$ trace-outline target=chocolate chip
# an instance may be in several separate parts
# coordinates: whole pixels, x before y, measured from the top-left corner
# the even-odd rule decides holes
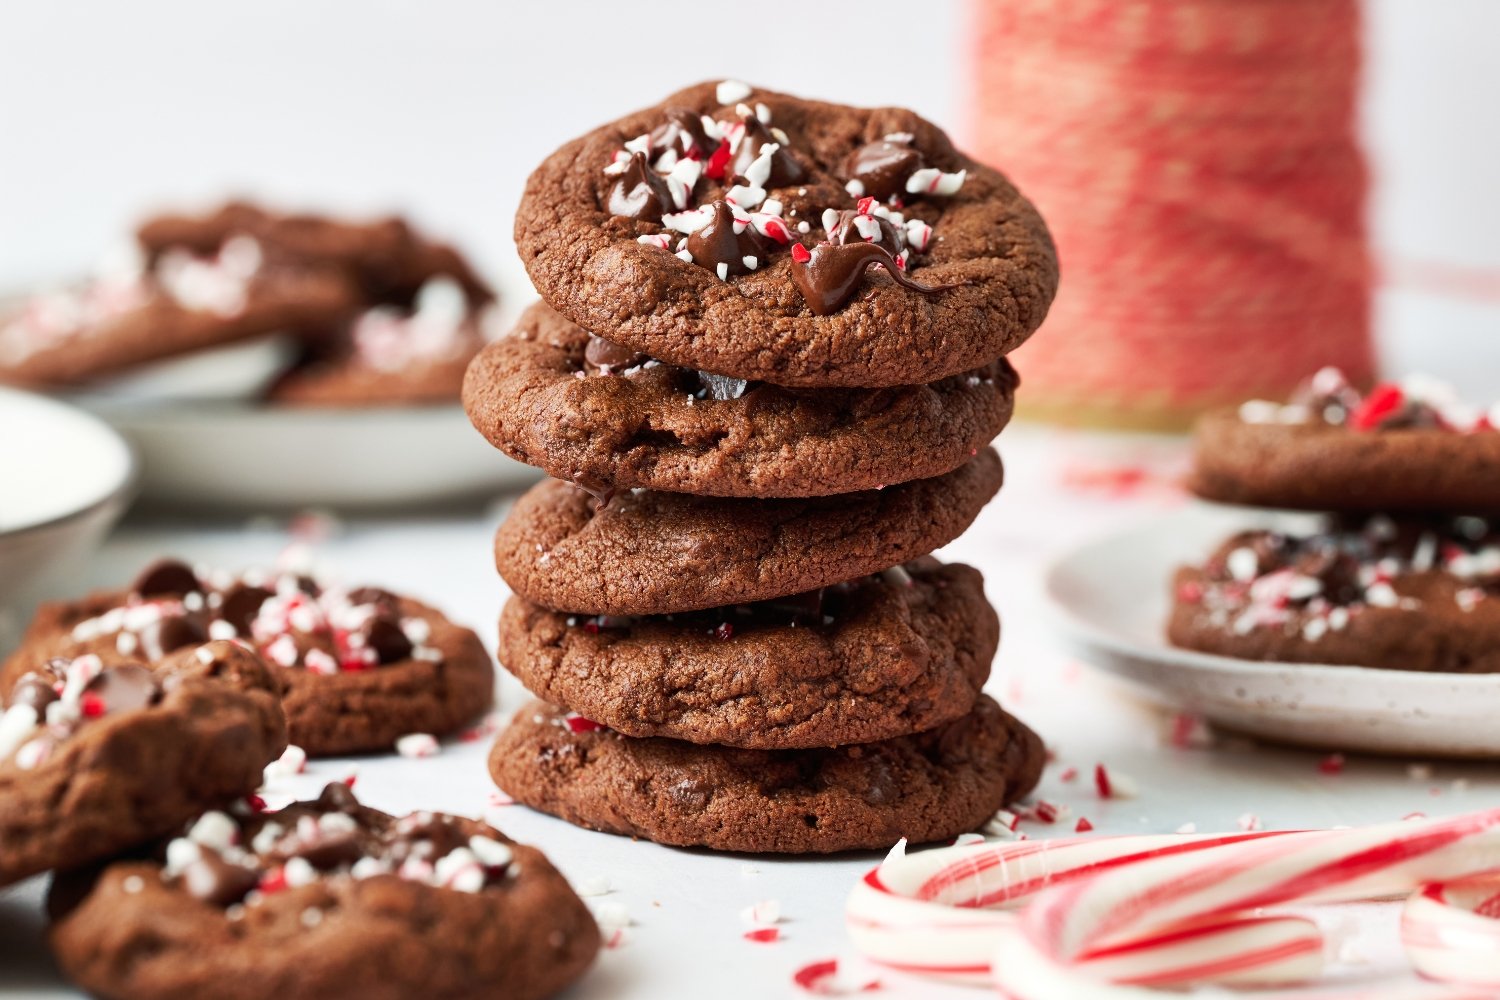
[[[144,598],[159,597],[181,597],[193,592],[203,590],[202,585],[191,567],[178,560],[164,559],[151,564],[138,576],[131,589],[134,593]]]
[[[664,212],[674,211],[675,207],[666,179],[655,171],[641,152],[632,155],[624,173],[616,180],[607,197],[606,210],[612,215],[660,223]]]
[[[616,343],[597,336],[591,336],[585,350],[585,361],[587,365],[609,373],[637,366],[649,360],[647,356]]]
[[[85,692],[100,700],[104,714],[128,711],[147,707],[157,700],[160,690],[152,671],[132,663],[119,666],[105,669],[86,685]]]
[[[34,673],[29,673],[20,679],[11,692],[9,704],[13,706],[18,705],[28,705],[35,709],[39,715],[43,715],[47,706],[53,702],[59,700],[59,696],[52,684],[42,677]]]
[[[365,586],[350,591],[347,596],[350,603],[357,606],[371,604],[393,607],[399,603],[397,596],[384,589],[371,586]]]
[[[906,181],[914,172],[924,166],[923,156],[907,139],[886,138],[863,145],[850,154],[844,165],[844,173],[847,178],[858,181],[862,185],[864,194],[884,201],[895,195],[904,194]]]
[[[776,144],[779,148],[771,155],[769,175],[763,186],[767,189],[782,187],[802,182],[807,172],[784,145],[776,139],[755,115],[742,116],[745,129],[731,165],[732,173],[741,178],[760,155],[763,146]]]
[[[812,624],[821,623],[824,593],[822,588],[814,590],[772,599],[750,606],[760,612],[755,617],[773,620],[779,619],[788,620],[795,624]]]
[[[365,637],[368,647],[374,650],[381,664],[389,664],[409,658],[414,648],[410,640],[400,626],[398,622],[384,614],[377,614],[366,621],[359,631]]]
[[[149,660],[157,660],[174,650],[206,641],[208,637],[204,627],[194,619],[181,616],[167,616],[160,619],[143,629],[139,634],[142,651]]]
[[[931,294],[958,286],[953,284],[927,285],[909,278],[891,253],[879,244],[862,242],[839,245],[824,241],[801,255],[794,246],[792,265],[793,279],[809,309],[816,315],[828,315],[838,310],[853,297],[867,270],[873,266],[882,266],[896,283],[903,287],[926,294]]]
[[[344,864],[351,864],[366,854],[356,831],[341,831],[332,833],[325,832],[315,844],[303,847],[296,853],[315,867],[324,870],[336,868]]]
[[[690,109],[679,107],[670,107],[665,110],[666,122],[652,130],[649,136],[649,142],[653,159],[668,149],[674,150],[679,157],[689,156],[696,149],[700,159],[706,160],[717,144],[708,137],[700,116]]]
[[[829,241],[836,245],[856,243],[873,243],[885,249],[894,257],[904,248],[902,237],[888,219],[851,210],[844,210],[837,213],[837,220],[826,230]],[[876,229],[872,237],[866,236],[861,227]]]
[[[337,811],[353,814],[359,810],[359,804],[354,794],[347,784],[340,782],[332,782],[325,786],[317,801],[320,808],[326,811]]]
[[[272,592],[265,588],[241,583],[237,583],[224,593],[222,602],[218,610],[219,617],[234,627],[240,636],[248,636],[251,631],[251,625],[266,600],[273,596]]]
[[[713,216],[711,221],[687,237],[686,248],[695,264],[717,273],[720,265],[724,265],[724,276],[745,274],[755,269],[744,262],[747,256],[761,262],[771,250],[753,226],[747,224],[737,233],[734,213],[727,201],[717,200],[710,206]]]
[[[214,851],[200,848],[200,857],[187,865],[180,875],[182,883],[187,892],[195,898],[216,906],[225,907],[241,902],[248,893],[259,884],[259,873],[254,869],[227,862]]]

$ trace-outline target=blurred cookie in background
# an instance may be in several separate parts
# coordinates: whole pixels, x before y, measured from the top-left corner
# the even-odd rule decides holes
[[[88,281],[31,296],[0,315],[0,381],[49,391],[80,392],[135,403],[188,398],[261,398],[269,390],[276,401],[357,407],[457,401],[464,367],[483,342],[481,318],[495,300],[494,292],[457,249],[422,236],[400,216],[357,221],[307,213],[283,214],[240,200],[201,215],[162,214],[141,224],[129,249]]]
[[[428,279],[409,307],[389,304],[376,305],[360,313],[331,345],[311,345],[303,361],[289,372],[272,388],[269,398],[276,403],[310,406],[358,407],[376,405],[394,406],[450,403],[459,397],[467,365],[491,337],[488,332],[494,312],[493,297],[478,300],[452,276],[445,275]]]

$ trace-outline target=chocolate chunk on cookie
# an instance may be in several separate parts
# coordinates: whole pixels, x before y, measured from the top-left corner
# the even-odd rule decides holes
[[[960,466],[998,434],[1010,418],[1018,376],[1005,360],[930,384],[883,389],[789,389],[762,382],[749,383],[660,363],[590,334],[539,302],[523,315],[515,332],[488,347],[469,369],[464,400],[473,423],[494,444],[518,460],[540,466],[555,477],[616,489],[640,487],[715,496],[799,497],[845,493],[942,475]]]
[[[490,757],[490,769],[498,785],[518,801],[585,827],[673,844],[742,852],[818,853],[887,848],[903,837],[917,843],[946,839],[979,827],[1004,805],[1028,793],[1038,781],[1046,753],[1039,738],[987,697],[981,697],[969,714],[926,733],[874,743],[829,749],[766,751],[704,746],[660,738],[632,739],[538,702],[523,708],[499,738]]]
[[[63,972],[94,995],[119,1000],[212,997],[228,1000],[363,997],[497,998],[535,1000],[551,995],[582,975],[600,948],[600,934],[587,908],[539,850],[512,842],[487,824],[424,811],[397,818],[361,805],[344,785],[329,785],[320,798],[268,813],[246,808],[206,813],[146,857],[60,878],[52,891],[52,947]]]
[[[961,154],[939,128],[903,108],[848,108],[725,82],[691,87],[560,147],[531,175],[517,215],[515,233],[522,259],[542,298],[569,319],[628,348],[681,367],[787,386],[881,387],[926,383],[979,368],[1020,344],[1041,323],[1057,287],[1057,262],[1051,238],[1036,211],[1001,174]]]
[[[970,712],[987,677],[999,638],[999,619],[985,600],[979,571],[926,558],[900,568],[793,597],[677,615],[636,617],[570,615],[549,611],[512,596],[502,617],[499,649],[502,663],[539,697],[631,737],[657,736],[756,749],[798,749],[872,742],[930,729]]]
[[[1429,517],[1397,521],[1379,515],[1362,522],[1331,523],[1324,531],[1296,535],[1266,530],[1243,531],[1226,540],[1202,566],[1180,568],[1174,579],[1174,604],[1167,631],[1171,642],[1181,647],[1245,659],[1354,665],[1402,670],[1471,673],[1500,673],[1500,536],[1482,519]]]
[[[1258,400],[1205,417],[1196,427],[1194,465],[1189,484],[1192,491],[1208,500],[1278,508],[1359,512],[1500,512],[1500,432],[1492,415],[1458,401],[1452,389],[1430,379],[1417,377],[1378,386],[1365,395],[1352,388],[1335,369],[1324,369],[1307,382],[1286,404]]]
[[[261,783],[263,770],[286,746],[286,729],[273,674],[258,656],[230,642],[181,648],[152,666],[130,661],[107,663],[93,654],[39,661],[33,668],[7,675],[0,689],[0,877],[0,886],[53,868],[68,868],[99,861],[169,832],[198,813],[254,791]]]
[[[94,653],[108,660],[140,653],[153,657],[202,638],[238,638],[252,644],[271,665],[285,691],[284,704],[291,741],[315,756],[389,750],[400,736],[411,733],[447,734],[457,730],[487,710],[493,700],[493,664],[475,634],[423,603],[377,589],[332,587],[297,574],[201,572],[169,559],[146,569],[131,590],[98,592],[75,602],[44,604],[0,676],[11,681],[50,658]],[[176,580],[163,590],[152,587],[158,579]]]
[[[817,589],[894,566],[937,549],[962,533],[1001,486],[1003,471],[998,454],[988,449],[951,474],[877,490],[823,498],[769,500],[703,497],[643,490],[617,493],[605,501],[567,483],[549,479],[522,495],[496,534],[496,567],[514,592],[548,609],[594,614],[648,615],[748,603]]]

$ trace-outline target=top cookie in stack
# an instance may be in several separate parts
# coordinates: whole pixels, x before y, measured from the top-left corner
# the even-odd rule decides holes
[[[838,107],[727,82],[695,86],[561,147],[531,177],[515,224],[519,251],[543,299],[469,367],[464,400],[474,424],[500,449],[557,477],[524,495],[496,535],[496,565],[515,593],[501,621],[501,660],[549,704],[525,708],[491,756],[496,779],[516,798],[584,825],[679,844],[752,851],[834,851],[948,837],[975,827],[1035,783],[1043,756],[1036,736],[982,695],[999,628],[973,569],[943,565],[926,555],[960,535],[1001,485],[1001,462],[986,446],[1008,421],[1018,378],[1003,357],[1040,325],[1057,285],[1055,253],[1039,215],[1000,174],[957,153],[944,133],[908,110]]]

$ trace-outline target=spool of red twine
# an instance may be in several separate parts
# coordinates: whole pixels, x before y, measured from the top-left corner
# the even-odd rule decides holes
[[[1255,397],[1281,398],[1323,364],[1340,365],[1356,382],[1371,378],[1373,363],[1369,326],[1371,271],[1363,226],[1368,177],[1354,131],[1361,54],[1357,0],[974,0],[978,45],[975,145],[980,157],[1004,169],[1043,212],[1058,242],[1063,278],[1060,294],[1042,331],[1015,355],[1025,380],[1023,404],[1032,414],[1070,422],[1145,427],[1179,426],[1205,408]]]

